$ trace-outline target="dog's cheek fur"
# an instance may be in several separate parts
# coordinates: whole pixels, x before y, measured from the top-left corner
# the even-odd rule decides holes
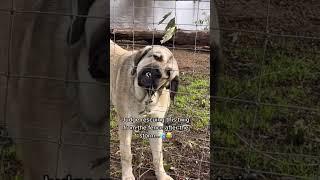
[[[174,100],[174,99],[177,93],[179,84],[179,78],[178,76],[174,76],[176,77],[171,81],[169,86],[170,92],[170,98],[173,102]]]

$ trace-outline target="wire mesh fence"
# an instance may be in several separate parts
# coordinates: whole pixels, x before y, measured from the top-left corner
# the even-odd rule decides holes
[[[60,2],[22,1],[1,1],[1,18],[3,23],[1,26],[2,36],[0,76],[1,124],[1,179],[27,179],[60,178],[70,174],[84,177],[101,178],[106,176],[106,166],[93,170],[89,168],[96,159],[106,156],[108,149],[106,142],[107,137],[103,126],[97,127],[96,121],[89,125],[83,121],[77,98],[79,86],[91,86],[101,90],[105,93],[106,84],[95,80],[77,78],[77,70],[73,61],[78,58],[76,54],[71,54],[79,48],[76,44],[70,48],[67,44],[68,40],[67,31],[72,32],[72,23],[79,18],[94,18],[106,22],[106,13],[102,13],[99,17],[89,17],[87,13],[82,14],[77,1]],[[100,106],[105,110],[106,98],[99,96],[105,102]],[[106,115],[102,121],[106,122]]]
[[[222,32],[224,59],[224,69],[218,74],[219,82],[210,82],[219,84],[218,94],[213,96],[209,94],[209,48],[199,42],[199,34],[206,30],[209,24],[199,23],[199,20],[205,20],[211,13],[208,1],[124,1],[112,0],[110,4],[110,30],[112,34],[110,39],[129,50],[135,50],[145,46],[159,44],[159,39],[156,35],[158,31],[164,30],[166,23],[159,25],[159,21],[166,13],[173,12],[170,17],[176,17],[176,25],[183,30],[194,32],[194,42],[185,46],[177,43],[175,38],[165,45],[171,50],[178,61],[182,80],[182,87],[178,93],[176,103],[170,107],[169,116],[188,117],[193,121],[189,132],[176,132],[174,139],[164,143],[164,155],[166,163],[166,170],[177,179],[209,179],[210,174],[209,169],[211,163],[213,167],[211,174],[215,178],[232,178],[239,177],[261,179],[292,178],[301,179],[320,178],[319,105],[319,50],[318,11],[311,1],[292,3],[285,1],[216,1],[220,22],[218,30]],[[66,121],[61,121],[55,129],[59,132],[51,133],[53,128],[32,122],[22,127],[31,132],[40,131],[40,137],[35,136],[8,135],[6,128],[14,113],[11,103],[18,102],[15,98],[29,95],[18,93],[15,89],[29,84],[48,92],[57,86],[66,87],[74,85],[108,87],[106,83],[91,80],[85,81],[69,77],[72,62],[58,64],[64,71],[53,75],[44,70],[35,73],[21,72],[29,70],[16,68],[18,64],[14,59],[18,59],[13,47],[15,43],[15,28],[21,25],[15,23],[19,17],[36,15],[49,19],[62,16],[69,20],[77,17],[82,18],[105,20],[106,16],[92,16],[85,14],[78,14],[60,7],[51,7],[53,11],[43,10],[39,11],[37,6],[21,8],[22,2],[10,0],[1,8],[0,16],[5,17],[1,27],[8,27],[2,38],[7,40],[8,46],[1,52],[7,61],[0,60],[0,103],[2,151],[1,164],[2,179],[22,174],[23,170],[21,163],[11,160],[11,149],[6,148],[11,144],[36,143],[44,143],[55,144],[55,175],[61,174],[58,167],[63,156],[59,155],[62,147],[69,146],[84,149],[95,149],[104,151],[106,147],[93,145],[77,140],[78,144],[69,140],[67,136],[100,137],[105,138],[105,132],[85,131],[78,129],[63,131]],[[146,142],[134,136],[133,148],[134,160],[134,173],[140,178],[154,177],[150,151]],[[111,177],[118,180],[120,176],[120,156],[118,152],[119,143],[116,131],[116,123],[111,120]],[[128,29],[130,39],[118,39],[118,31]],[[138,38],[136,32],[150,33],[151,38],[144,41]],[[211,152],[209,146],[210,138],[208,125],[211,114],[210,124],[213,142]],[[209,113],[210,97],[216,104],[216,109]],[[18,121],[9,125],[13,129],[21,128]],[[61,115],[68,120],[80,115]],[[37,85],[36,81],[51,84],[47,85]],[[213,160],[209,160],[209,154],[213,153]],[[35,102],[30,98],[25,103]],[[48,103],[42,100],[40,106]],[[66,96],[57,96],[58,100]],[[47,111],[49,116],[54,113]],[[56,107],[44,106],[50,109]],[[29,89],[24,93],[30,93]],[[23,85],[18,83],[24,81]]]
[[[319,179],[319,144],[317,140],[319,136],[318,130],[319,108],[317,87],[314,83],[318,81],[317,75],[319,71],[318,57],[319,47],[319,36],[316,23],[312,17],[317,15],[316,11],[309,2],[295,2],[271,1],[218,1],[218,5],[221,30],[223,35],[225,63],[225,68],[219,79],[219,88],[217,97],[213,97],[217,102],[217,108],[212,122],[213,134],[213,173],[215,177],[233,178],[238,177],[260,179],[279,179],[283,178],[300,179]]]

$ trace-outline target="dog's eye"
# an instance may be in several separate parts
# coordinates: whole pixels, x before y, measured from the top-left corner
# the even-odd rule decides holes
[[[162,55],[156,54],[155,55],[154,53],[153,58],[158,61],[162,61]]]

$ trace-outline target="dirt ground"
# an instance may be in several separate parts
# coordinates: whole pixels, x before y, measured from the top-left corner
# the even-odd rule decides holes
[[[271,33],[280,34],[284,34],[304,36],[319,37],[320,27],[320,10],[319,12],[320,4],[318,0],[307,0],[303,1],[293,0],[295,1],[287,0],[270,0],[268,24],[268,28]],[[217,0],[218,10],[222,28],[231,29],[241,29],[249,31],[266,31],[267,22],[268,6],[269,1],[261,0],[241,0],[237,1],[227,0]]]
[[[210,56],[209,52],[194,52],[190,50],[176,50],[174,51],[173,52],[174,56],[178,62],[179,68],[181,71],[182,72],[192,72],[190,71],[200,72],[204,74],[209,74],[210,69],[209,64],[209,60]]]

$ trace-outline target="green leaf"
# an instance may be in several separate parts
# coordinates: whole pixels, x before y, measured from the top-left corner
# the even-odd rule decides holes
[[[163,35],[161,42],[160,40],[161,44],[162,44],[166,42],[172,38],[172,37],[175,33],[177,29],[175,25],[174,27],[171,27],[168,29],[167,30],[164,36]]]
[[[172,11],[168,13],[163,16],[163,18],[159,23],[159,25],[164,22],[164,21],[167,17],[171,15]]]
[[[167,32],[168,29],[176,26],[175,22],[175,18],[172,18],[168,23],[165,29]]]

